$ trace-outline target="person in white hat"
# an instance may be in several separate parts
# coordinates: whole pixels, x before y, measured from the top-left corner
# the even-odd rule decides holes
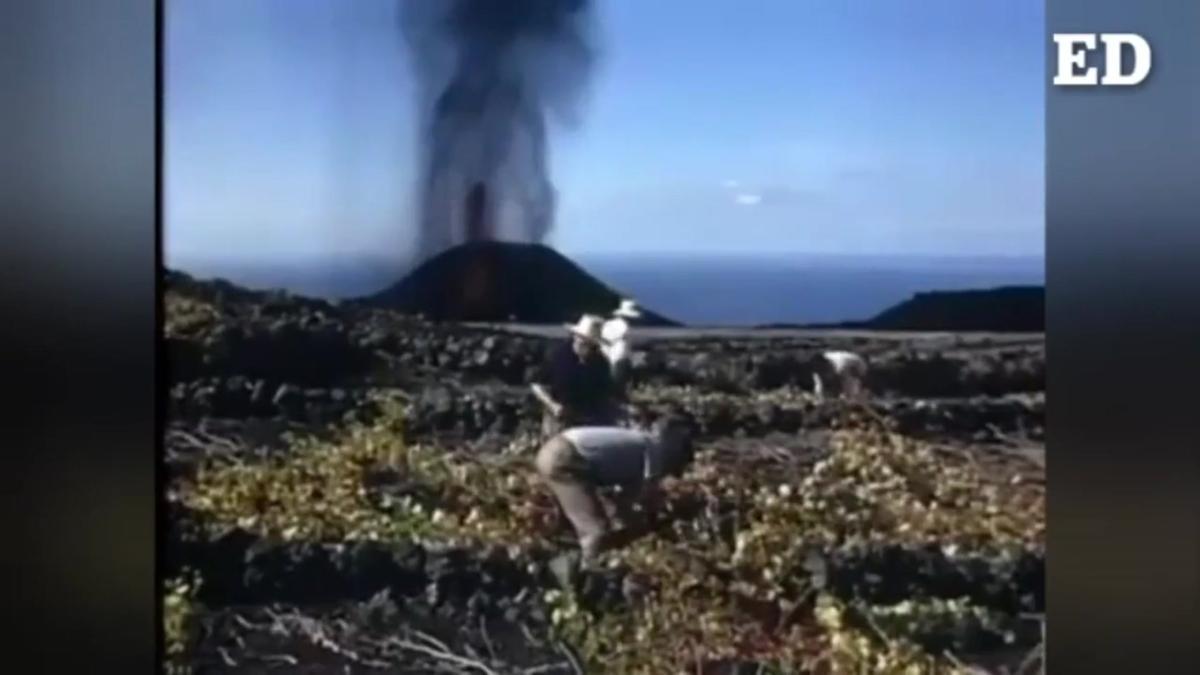
[[[629,327],[628,320],[639,318],[643,315],[633,300],[629,299],[623,299],[603,326],[602,335],[607,343],[604,349],[604,353],[610,364],[614,377],[622,388],[627,379],[629,364],[629,342],[628,333]]]
[[[602,335],[603,320],[599,316],[584,314],[576,324],[565,324],[572,339],[552,346],[531,387],[534,395],[544,406],[543,433],[550,437],[563,428],[588,424],[601,425],[614,423],[617,416],[616,391],[610,366],[602,351],[607,344]]]
[[[820,399],[824,400],[827,382],[841,398],[859,399],[864,392],[864,381],[868,369],[866,361],[862,356],[853,352],[841,350],[831,350],[820,353],[814,359],[814,394]]]

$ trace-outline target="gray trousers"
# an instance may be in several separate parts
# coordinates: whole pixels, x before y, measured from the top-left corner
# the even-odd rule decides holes
[[[536,469],[551,490],[577,535],[585,558],[590,558],[599,552],[610,529],[609,519],[588,471],[588,463],[572,444],[557,434],[541,446],[535,461]]]
[[[620,535],[614,535],[608,515],[600,498],[598,481],[592,474],[590,465],[571,443],[561,436],[554,436],[541,447],[535,459],[536,469],[553,493],[562,510],[574,529],[585,559],[589,559],[610,546],[617,546]],[[625,488],[615,502],[617,514],[623,520],[632,517],[632,486],[622,486]]]
[[[543,413],[541,429],[543,443],[550,440],[563,430],[576,426],[595,425],[606,426],[623,424],[624,416],[620,407],[614,405],[600,411],[586,414],[570,413],[559,419],[547,411]]]

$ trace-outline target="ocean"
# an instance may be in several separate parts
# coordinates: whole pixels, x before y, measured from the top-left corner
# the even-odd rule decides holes
[[[931,257],[801,256],[719,257],[582,255],[571,258],[595,277],[646,307],[686,324],[700,326],[745,326],[775,323],[829,323],[867,319],[921,291],[993,288],[1002,285],[1044,285],[1044,260],[1039,257],[1015,258],[985,257],[965,258]],[[200,278],[220,277],[254,289],[283,288],[298,294],[329,298],[364,296],[391,285],[403,275],[392,264],[376,261],[311,261],[279,264],[184,261],[172,266]]]

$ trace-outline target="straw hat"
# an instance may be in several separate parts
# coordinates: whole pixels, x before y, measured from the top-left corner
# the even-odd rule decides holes
[[[613,313],[614,316],[629,318],[638,318],[642,316],[642,312],[638,309],[635,301],[631,299],[623,299],[618,307]]]
[[[598,345],[605,345],[609,342],[602,335],[603,320],[598,316],[590,314],[583,314],[576,324],[564,324],[568,331],[574,335],[581,337]]]

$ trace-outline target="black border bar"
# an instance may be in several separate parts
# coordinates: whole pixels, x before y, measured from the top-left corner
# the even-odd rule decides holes
[[[1200,394],[1200,320],[1200,3],[1189,0],[1047,0],[1046,56],[1049,458],[1048,673],[1190,673],[1197,663],[1200,488]],[[14,632],[8,659],[35,658],[39,670],[144,672],[157,668],[156,487],[157,171],[158,2],[151,0],[31,0],[0,3],[0,204],[4,381],[11,402],[4,407],[11,439],[4,495],[14,502],[3,511]],[[1055,88],[1053,32],[1131,32],[1145,36],[1154,50],[1150,79],[1132,88]]]
[[[1200,351],[1200,62],[1200,3],[1183,0],[1048,0],[1047,7],[1047,166],[1047,227],[1048,493],[1048,673],[1190,673],[1196,667],[1200,617],[1197,612],[1198,544],[1200,505],[1200,396],[1196,392]],[[1153,64],[1146,80],[1132,87],[1057,87],[1051,83],[1058,65],[1053,33],[1136,33],[1150,44]],[[1103,53],[1086,61],[1103,70]]]

